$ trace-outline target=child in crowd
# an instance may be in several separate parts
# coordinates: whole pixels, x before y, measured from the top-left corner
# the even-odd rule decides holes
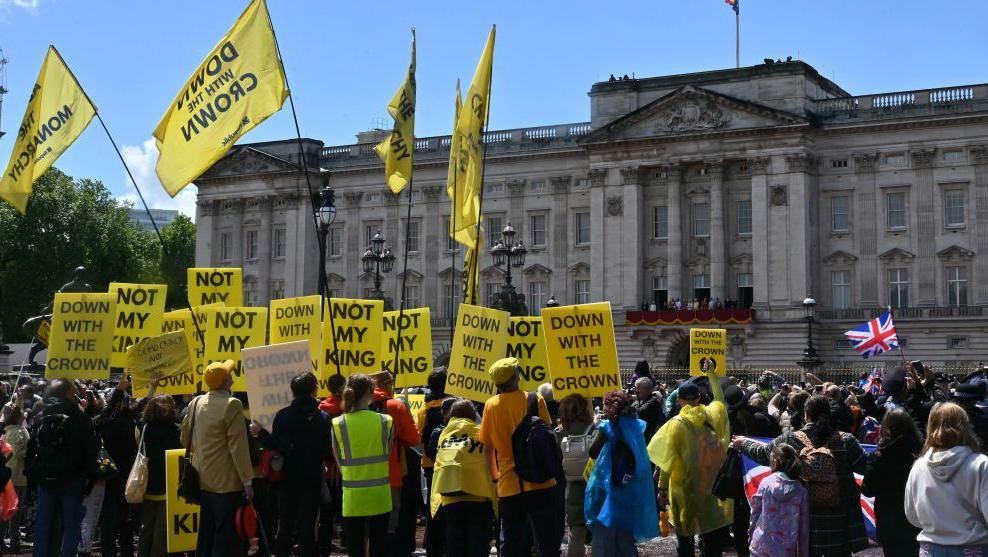
[[[753,557],[809,557],[809,507],[807,490],[799,481],[801,463],[794,448],[785,444],[779,444],[771,451],[770,462],[773,473],[761,482],[755,495],[751,500],[751,524],[749,532],[750,552]]]

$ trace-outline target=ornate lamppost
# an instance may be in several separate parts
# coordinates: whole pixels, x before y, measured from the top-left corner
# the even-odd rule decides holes
[[[807,344],[803,352],[803,358],[796,362],[802,369],[804,382],[806,372],[812,372],[821,366],[823,362],[818,358],[816,349],[813,345],[812,336],[812,329],[816,305],[816,301],[812,297],[807,297],[802,304],[807,325]]]
[[[371,297],[384,300],[384,293],[381,288],[381,274],[390,273],[393,269],[395,258],[390,247],[384,247],[385,241],[379,230],[372,239],[371,244],[364,253],[361,258],[363,265],[364,272],[369,273],[374,272],[374,291]]]
[[[511,267],[522,267],[526,260],[527,250],[521,241],[514,242],[515,232],[509,223],[502,231],[502,238],[491,250],[494,266],[498,268],[504,267],[505,275],[505,281],[501,288],[501,292],[494,294],[491,301],[491,307],[509,312],[512,316],[523,316],[528,314],[524,295],[518,293],[512,283],[511,274]]]
[[[318,228],[320,252],[319,262],[318,291],[319,295],[327,295],[328,289],[325,267],[328,247],[327,242],[329,228],[335,220],[337,212],[335,205],[335,192],[329,185],[329,177],[327,173],[323,178],[323,186],[319,193],[312,196],[312,204],[316,208],[319,224]]]

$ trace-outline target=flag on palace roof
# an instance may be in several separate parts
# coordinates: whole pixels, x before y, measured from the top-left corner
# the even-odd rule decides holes
[[[725,0],[726,4],[730,5],[737,15],[738,13],[739,15],[739,8],[740,0]]]
[[[867,358],[899,347],[891,310],[887,310],[878,317],[854,329],[844,332],[845,336],[854,344],[854,349]]]

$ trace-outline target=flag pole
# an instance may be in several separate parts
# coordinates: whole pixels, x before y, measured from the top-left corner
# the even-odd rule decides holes
[[[399,296],[399,310],[397,334],[397,342],[395,347],[394,372],[395,378],[398,375],[401,349],[403,344],[403,326],[402,322],[404,314],[406,300],[405,298],[408,266],[409,244],[409,233],[412,209],[413,193],[414,165],[415,139],[413,125],[413,135],[411,141],[412,158],[411,169],[407,186],[408,192],[408,198],[405,228],[403,266]],[[413,44],[413,66],[415,62],[414,56],[415,52],[415,30],[413,26],[412,30]],[[417,91],[415,97],[417,105]],[[414,84],[414,72],[412,84]],[[413,106],[413,116],[415,108]]]
[[[284,79],[295,129],[299,156],[308,192],[313,224],[317,241],[321,254],[326,252],[325,242],[320,230],[320,225],[316,207],[314,202],[315,198],[309,174],[309,170],[304,151],[296,109],[294,105],[292,90],[290,86],[280,47],[269,12],[266,9],[269,25]],[[328,310],[333,350],[337,375],[342,375],[337,346],[336,333],[331,298],[329,294],[328,279],[325,266],[318,271],[322,276],[323,292],[318,293],[324,296],[325,302],[320,304],[320,313],[325,314]]]
[[[457,254],[457,249],[460,244],[456,241],[454,233],[453,249],[451,252],[451,283],[452,287],[450,292],[449,309],[450,351],[452,348],[452,344],[455,331],[455,322],[456,318],[455,311],[455,273]],[[459,164],[459,156],[458,154],[455,162],[456,166],[453,172],[453,196],[450,217],[450,229],[446,231],[448,235],[452,231],[457,231],[456,222],[458,191],[457,183]],[[450,147],[451,151],[451,160],[453,151],[459,149],[459,145],[454,145],[453,140],[456,136],[456,129],[460,112],[460,107],[456,106],[454,120],[454,129],[452,130]],[[460,94],[460,84],[458,78],[457,83],[457,98]]]
[[[736,9],[736,68],[740,68],[740,13],[739,9]]]

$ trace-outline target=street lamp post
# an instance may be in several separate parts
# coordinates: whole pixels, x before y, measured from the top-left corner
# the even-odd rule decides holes
[[[512,267],[522,267],[526,260],[527,250],[521,241],[515,242],[515,232],[509,223],[502,231],[502,238],[491,250],[494,266],[498,268],[504,267],[505,275],[505,281],[501,288],[501,292],[494,294],[491,302],[491,307],[509,312],[512,316],[523,316],[528,314],[524,294],[519,294],[512,283],[511,272]]]
[[[822,365],[822,361],[818,358],[817,353],[812,340],[812,326],[815,312],[816,302],[813,298],[807,297],[802,304],[807,325],[807,344],[803,352],[803,358],[796,363],[801,367],[804,381],[806,372],[812,372]]]
[[[329,228],[336,219],[335,192],[329,185],[329,177],[327,173],[323,178],[323,186],[318,194],[314,194],[312,200],[313,206],[318,207],[317,212],[319,224],[319,239],[320,255],[319,260],[318,293],[324,296],[328,294],[328,286],[326,282],[326,272],[325,268],[326,262],[327,241]]]
[[[378,299],[384,300],[384,293],[381,287],[381,274],[390,273],[393,269],[395,258],[390,247],[384,247],[385,241],[379,230],[372,239],[371,244],[364,253],[361,258],[363,265],[364,272],[369,273],[374,272],[374,290],[372,297]]]

